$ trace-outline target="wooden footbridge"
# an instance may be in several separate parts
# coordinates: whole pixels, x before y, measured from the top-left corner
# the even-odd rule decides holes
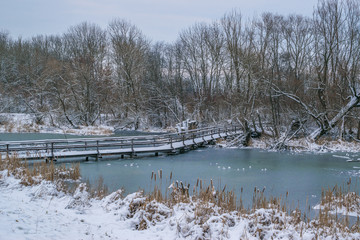
[[[84,158],[87,160],[90,158],[98,160],[104,156],[118,156],[123,159],[126,156],[133,157],[139,154],[155,154],[156,157],[159,153],[173,154],[196,148],[213,142],[218,139],[241,134],[239,126],[231,126],[229,127],[213,127],[197,129],[179,133],[141,136],[123,137],[76,138],[70,139],[58,139],[23,141],[0,141],[0,154],[11,157],[16,156],[21,159],[28,160],[55,160],[69,158]]]

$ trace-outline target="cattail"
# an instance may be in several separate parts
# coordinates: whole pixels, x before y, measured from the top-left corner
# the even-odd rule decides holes
[[[160,179],[162,179],[162,169],[160,169]]]
[[[154,175],[154,179],[156,182],[156,172]]]
[[[151,178],[152,181],[154,175],[154,171],[152,171]]]
[[[170,177],[170,182],[172,179],[172,172],[171,170]]]

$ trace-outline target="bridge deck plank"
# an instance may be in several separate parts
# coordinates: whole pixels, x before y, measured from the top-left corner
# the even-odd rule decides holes
[[[122,146],[119,147],[119,143],[115,143],[113,148],[100,148],[102,147],[111,145],[102,145],[98,143],[99,148],[96,148],[96,145],[92,144],[87,150],[66,150],[70,148],[74,149],[78,148],[78,140],[71,141],[77,144],[73,146],[59,145],[65,147],[61,150],[58,145],[52,153],[49,149],[43,151],[31,152],[11,152],[10,156],[16,154],[16,156],[22,159],[27,159],[29,160],[34,159],[57,158],[55,159],[64,158],[89,157],[96,157],[108,155],[130,155],[140,153],[144,153],[171,152],[196,145],[200,145],[226,136],[236,134],[236,132],[221,133],[211,134],[196,137],[190,136],[183,140],[181,138],[181,134],[174,142],[169,134],[168,140],[162,142],[160,146],[158,141],[156,144],[155,139],[159,137],[157,136],[151,139],[147,137],[148,141],[147,142],[141,139],[141,144],[146,146],[137,146],[132,143],[132,145],[127,145],[122,148]],[[52,142],[63,144],[65,140],[55,140]],[[43,144],[45,141],[36,141],[38,142],[28,144]],[[132,137],[128,139],[121,139],[121,141],[125,141],[131,142]],[[23,144],[27,144],[27,141],[19,141]],[[30,149],[34,149],[34,145],[27,148]],[[87,139],[83,139],[84,143],[86,143]],[[90,141],[94,141],[92,138]],[[100,139],[95,141],[101,141]],[[26,150],[26,147],[22,148]]]

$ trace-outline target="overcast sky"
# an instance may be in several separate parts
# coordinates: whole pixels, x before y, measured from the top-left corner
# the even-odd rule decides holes
[[[152,40],[171,42],[176,40],[179,32],[197,22],[209,22],[220,19],[224,14],[234,9],[239,10],[247,17],[258,15],[266,11],[282,14],[298,13],[304,15],[311,16],[315,5],[317,4],[317,0],[0,0],[0,30],[6,30],[10,32],[11,36],[16,37],[21,36],[26,38],[40,34],[61,34],[67,31],[69,27],[80,23],[84,21],[95,23],[104,28],[113,18],[123,18],[128,20],[142,30],[144,34]]]

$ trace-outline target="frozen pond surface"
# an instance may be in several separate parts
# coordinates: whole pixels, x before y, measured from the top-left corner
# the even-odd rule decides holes
[[[162,169],[163,173],[162,186],[169,186],[169,174],[173,171],[173,179],[189,183],[192,189],[199,177],[209,183],[211,178],[217,187],[226,185],[228,190],[234,190],[239,196],[243,186],[244,192],[242,198],[245,204],[251,203],[254,186],[261,190],[265,187],[265,194],[285,198],[287,190],[289,192],[288,203],[294,208],[298,206],[305,210],[307,197],[311,207],[319,202],[322,188],[326,188],[346,184],[350,177],[356,182],[360,175],[360,162],[345,162],[349,158],[357,158],[360,154],[348,153],[329,153],[317,154],[309,153],[295,154],[287,152],[272,152],[250,149],[226,149],[210,147],[174,156],[146,157],[139,159],[129,159],[81,163],[81,172],[83,177],[93,182],[101,176],[111,192],[124,186],[127,193],[143,189],[147,191],[153,188],[155,182],[151,180],[151,172]],[[359,188],[360,182],[354,185]]]

